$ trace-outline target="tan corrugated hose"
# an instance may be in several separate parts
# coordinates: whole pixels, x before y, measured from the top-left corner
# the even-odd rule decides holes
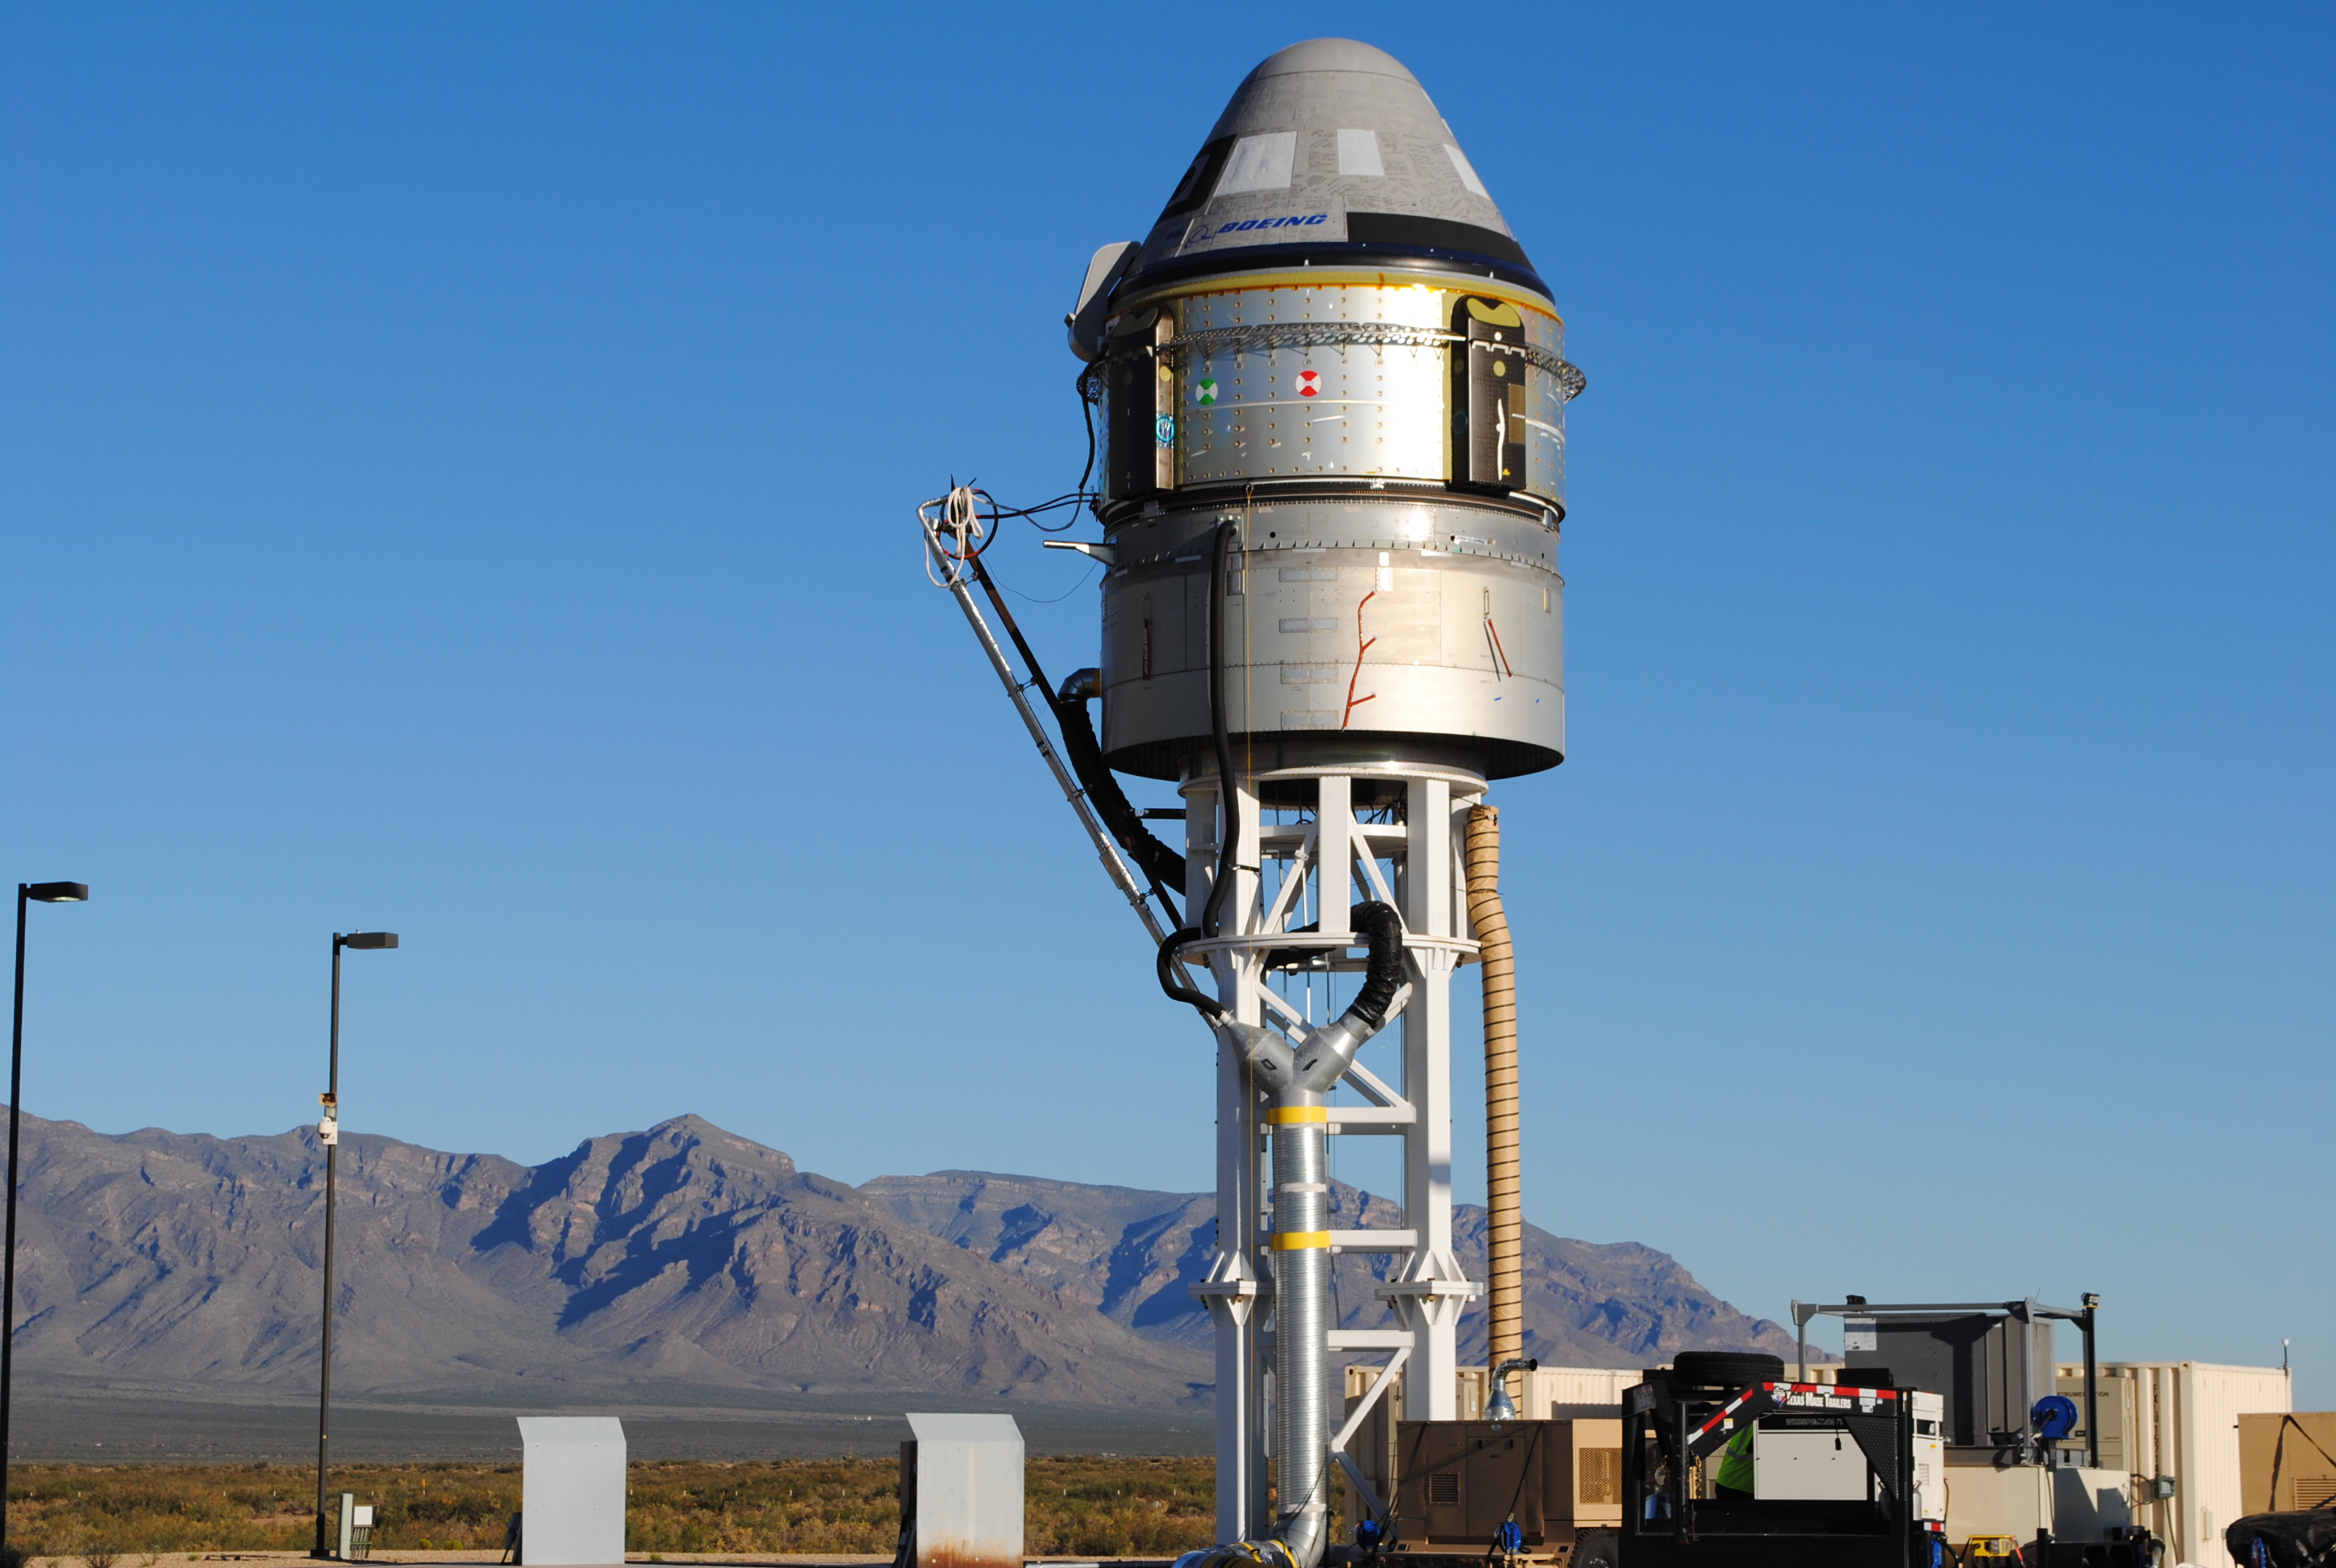
[[[1479,803],[1468,814],[1465,847],[1468,912],[1480,949],[1485,1066],[1488,1205],[1489,1365],[1523,1356],[1519,1104],[1514,952],[1499,891],[1499,834],[1497,808]]]

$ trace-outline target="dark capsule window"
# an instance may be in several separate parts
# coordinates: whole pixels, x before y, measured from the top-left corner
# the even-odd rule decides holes
[[[1226,136],[1210,142],[1201,150],[1161,214],[1163,219],[1192,211],[1202,206],[1209,198],[1235,142],[1235,137]]]

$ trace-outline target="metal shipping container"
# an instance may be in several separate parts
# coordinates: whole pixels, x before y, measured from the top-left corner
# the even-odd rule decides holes
[[[2292,1408],[2291,1378],[2283,1369],[2185,1362],[2101,1362],[2103,1461],[2108,1465],[2112,1450],[2134,1475],[2133,1519],[2166,1542],[2173,1563],[2204,1568],[2235,1568],[2221,1536],[2229,1524],[2250,1511],[2243,1495],[2237,1417],[2244,1414],[2288,1412]],[[2081,1366],[2062,1362],[2056,1369],[2060,1379],[2081,1378]]]

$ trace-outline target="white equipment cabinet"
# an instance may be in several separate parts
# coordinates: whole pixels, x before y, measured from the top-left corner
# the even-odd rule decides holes
[[[555,1565],[621,1565],[625,1561],[626,1510],[626,1443],[620,1421],[614,1417],[518,1417],[524,1450],[521,1556],[529,1568],[551,1568]]]
[[[914,1438],[902,1444],[900,1492],[903,1532],[914,1568],[1022,1568],[1025,1510],[1025,1446],[1015,1421],[1006,1414],[908,1414]]]
[[[1948,1515],[1944,1445],[1944,1398],[1940,1393],[1916,1390],[1908,1395],[1914,1424],[1912,1444],[1913,1475],[1917,1515],[1924,1519],[1943,1522]]]

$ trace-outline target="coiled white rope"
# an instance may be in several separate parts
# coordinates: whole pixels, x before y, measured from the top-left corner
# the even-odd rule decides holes
[[[987,532],[979,505],[987,494],[969,485],[954,486],[946,495],[920,504],[917,511],[928,542],[926,570],[934,586],[954,588],[964,580],[968,568],[986,546]]]

